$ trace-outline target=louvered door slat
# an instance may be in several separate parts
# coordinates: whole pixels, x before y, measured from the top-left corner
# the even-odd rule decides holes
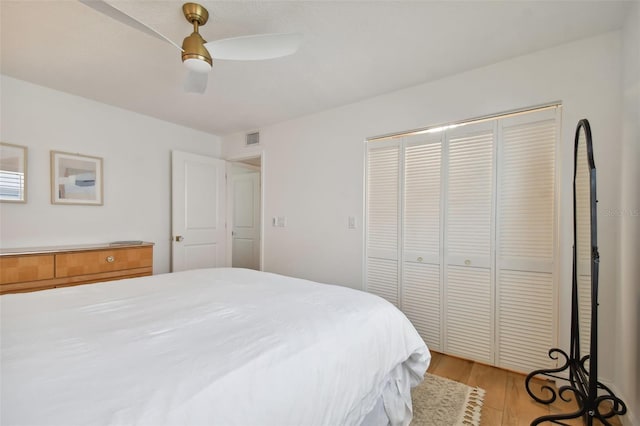
[[[440,350],[441,305],[440,248],[440,213],[442,144],[440,135],[423,134],[404,139],[405,146],[404,153],[403,255],[402,286],[402,309],[431,349]]]
[[[553,253],[553,226],[555,214],[553,207],[555,178],[555,151],[556,147],[555,120],[547,120],[504,127],[502,138],[502,160],[500,164],[500,204],[498,209],[499,215],[500,237],[499,244],[501,257],[546,258],[550,260]]]
[[[500,302],[498,306],[498,366],[524,372],[529,372],[536,369],[550,367],[551,361],[547,354],[549,349],[554,346],[553,333],[553,306],[550,302],[553,298],[553,282],[551,273],[542,273],[502,270],[499,274],[498,281],[500,285]]]
[[[448,254],[473,255],[486,257],[486,266],[488,266],[491,247],[491,226],[493,179],[493,148],[494,134],[490,128],[485,130],[475,131],[468,129],[470,133],[459,136],[455,133],[449,137],[448,148],[447,216],[446,227],[447,238],[446,245]]]
[[[398,306],[399,269],[398,260],[398,237],[399,216],[400,148],[398,143],[384,145],[369,147],[367,158],[367,244],[366,287],[367,291],[380,296]]]
[[[396,306],[398,306],[398,262],[393,260],[374,258],[369,258],[367,264],[367,290],[372,293],[384,298]]]
[[[427,255],[438,257],[440,250],[440,230],[441,144],[439,139],[431,140],[427,139],[421,145],[413,145],[405,147],[404,202],[404,253],[425,257]]]
[[[368,244],[370,250],[383,250],[393,253],[397,252],[398,232],[398,202],[399,190],[398,186],[399,172],[399,147],[395,146],[369,150],[368,167]]]
[[[440,291],[440,265],[434,265],[405,262],[403,272],[402,310],[431,349],[436,350],[441,350],[440,335],[441,314],[440,303],[441,298]]]
[[[492,340],[491,313],[492,307],[490,269],[449,266],[447,270],[447,279],[445,303],[445,319],[446,323],[445,344],[445,352],[466,358],[492,364]]]
[[[523,372],[552,367],[554,361],[548,357],[548,350],[555,345],[555,303],[553,277],[555,202],[555,155],[557,146],[556,121],[556,110],[547,110],[515,118],[502,120],[499,124],[502,130],[499,149],[498,213],[496,290],[497,304],[497,365],[503,367]]]
[[[491,122],[463,127],[450,132],[447,137],[447,152],[448,166],[446,188],[445,250],[445,288],[444,295],[445,317],[445,352],[467,358],[488,363],[493,363],[493,302],[492,282],[490,264],[492,245],[492,222],[494,174],[493,170],[494,156],[494,126]]]

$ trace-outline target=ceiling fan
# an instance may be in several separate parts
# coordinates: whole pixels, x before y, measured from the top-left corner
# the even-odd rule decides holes
[[[103,14],[154,37],[170,43],[182,52],[182,62],[188,70],[188,75],[184,87],[187,92],[204,93],[206,89],[208,78],[208,73],[212,70],[213,59],[228,60],[259,60],[272,59],[290,55],[296,52],[302,42],[302,35],[297,33],[277,33],[253,35],[222,39],[210,42],[203,39],[199,32],[199,27],[205,25],[209,18],[209,14],[206,8],[196,3],[185,3],[182,8],[185,17],[193,26],[193,33],[185,38],[181,46],[147,25],[128,15],[103,0],[78,0],[82,3]]]

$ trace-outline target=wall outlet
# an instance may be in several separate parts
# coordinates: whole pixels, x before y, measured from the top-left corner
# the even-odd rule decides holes
[[[280,227],[286,227],[286,217],[284,216],[280,216],[278,217],[277,218],[277,226]]]

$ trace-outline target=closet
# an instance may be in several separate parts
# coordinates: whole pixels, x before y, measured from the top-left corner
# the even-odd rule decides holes
[[[554,260],[557,246],[556,164],[561,107],[554,106],[366,141],[366,244],[365,277],[367,290],[387,299],[403,311],[433,350],[523,372],[551,366],[546,350],[556,344],[556,277]]]

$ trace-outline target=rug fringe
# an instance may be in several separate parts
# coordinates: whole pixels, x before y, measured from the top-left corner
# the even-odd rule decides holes
[[[485,390],[478,387],[469,389],[465,403],[465,407],[462,420],[459,424],[466,426],[480,426],[481,410],[484,402]]]

